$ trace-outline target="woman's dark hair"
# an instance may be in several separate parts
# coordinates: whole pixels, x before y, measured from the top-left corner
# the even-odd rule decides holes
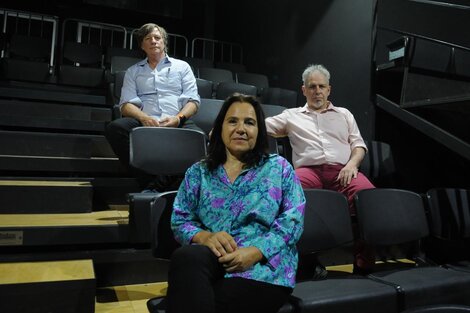
[[[163,39],[165,47],[165,53],[167,53],[168,39],[168,35],[165,29],[162,27],[156,24],[152,23],[148,23],[143,25],[135,32],[136,39],[138,43],[138,44],[140,48],[145,37],[156,29],[159,31]]]
[[[212,131],[209,143],[208,154],[204,161],[211,172],[226,161],[226,148],[221,136],[222,132],[222,126],[224,122],[226,114],[232,104],[238,102],[248,103],[252,105],[255,111],[257,120],[258,132],[256,143],[253,149],[244,154],[242,161],[245,165],[246,169],[255,165],[264,157],[267,156],[268,144],[267,132],[265,122],[265,116],[261,105],[257,99],[253,96],[236,93],[228,97],[223,104],[220,111],[215,120]]]

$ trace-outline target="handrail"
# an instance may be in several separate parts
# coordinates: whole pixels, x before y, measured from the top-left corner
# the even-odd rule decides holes
[[[197,41],[202,41],[203,46],[202,49],[202,58],[206,58],[206,44],[207,42],[212,44],[211,54],[212,56],[212,60],[216,61],[214,58],[216,46],[218,46],[220,50],[221,57],[220,61],[224,61],[224,47],[227,46],[229,47],[229,61],[233,63],[234,48],[238,48],[240,57],[239,63],[243,65],[243,49],[242,45],[237,43],[217,40],[199,37],[197,37],[192,40],[191,49],[191,57],[195,58],[195,47]]]
[[[378,26],[377,28],[379,29],[388,31],[407,36],[409,36],[433,42],[447,46],[467,51],[470,51],[470,47],[467,47],[455,44],[441,40],[421,35],[408,32],[390,28],[386,27]]]
[[[51,45],[49,65],[51,69],[54,64],[55,53],[54,52],[57,39],[58,27],[58,20],[59,20],[58,16],[44,14],[40,13],[36,13],[18,10],[4,9],[0,9],[0,12],[3,13],[4,17],[2,31],[5,35],[7,32],[7,20],[10,15],[10,17],[21,18],[31,20],[37,20],[43,22],[48,22],[52,23]],[[1,53],[1,57],[4,57],[4,52],[2,49]]]
[[[65,33],[67,23],[72,21],[77,23],[77,36],[76,41],[81,43],[81,36],[83,27],[86,26],[91,29],[92,28],[103,30],[108,30],[113,32],[112,39],[114,35],[114,31],[119,31],[123,33],[123,47],[125,48],[127,44],[127,31],[125,27],[120,25],[115,24],[103,23],[99,22],[73,18],[66,18],[62,24],[62,32],[61,45],[65,44],[64,43]]]

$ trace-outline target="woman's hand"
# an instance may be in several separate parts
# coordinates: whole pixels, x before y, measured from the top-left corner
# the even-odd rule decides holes
[[[245,271],[256,263],[263,259],[263,255],[260,250],[255,247],[252,246],[248,247],[240,248],[219,258],[219,262],[223,264],[224,267],[227,272],[241,272]]]
[[[224,256],[235,251],[238,247],[235,241],[231,235],[224,231],[213,233],[206,231],[201,231],[194,236],[192,242],[204,245],[210,248],[213,253],[218,257]]]

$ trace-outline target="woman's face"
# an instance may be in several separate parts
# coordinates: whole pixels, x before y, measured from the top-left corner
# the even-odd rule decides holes
[[[258,123],[254,107],[250,103],[244,102],[234,102],[229,108],[225,116],[222,127],[222,140],[226,148],[226,152],[234,156],[239,159],[247,152],[253,149],[256,143],[258,132]]]

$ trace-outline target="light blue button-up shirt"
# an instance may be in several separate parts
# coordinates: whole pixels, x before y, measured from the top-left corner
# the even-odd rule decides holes
[[[147,63],[147,58],[139,62],[132,66],[127,70],[124,78],[120,101],[120,107],[126,103],[131,103],[138,107],[145,113],[159,120],[164,117],[177,115],[189,100],[196,102],[199,106],[200,100],[197,88],[195,77],[188,63],[184,61],[166,56],[159,63],[154,70]]]
[[[241,277],[288,287],[294,287],[298,258],[296,244],[303,230],[303,219],[305,199],[301,185],[292,167],[287,160],[277,155],[271,155],[263,159],[258,165],[245,170],[231,183],[222,164],[211,173],[203,162],[197,163],[188,169],[176,196],[172,218],[172,228],[176,239],[182,244],[190,244],[194,235],[203,230],[214,232],[225,231],[233,237],[238,247],[254,246],[260,250],[267,262],[258,262],[244,272],[227,273],[225,277]]]

